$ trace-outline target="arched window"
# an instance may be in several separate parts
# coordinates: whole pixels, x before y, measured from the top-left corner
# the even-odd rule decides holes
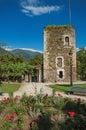
[[[69,37],[67,35],[65,38],[65,45],[68,45],[69,47]]]

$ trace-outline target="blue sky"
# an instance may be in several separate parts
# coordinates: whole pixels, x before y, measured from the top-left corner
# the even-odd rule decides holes
[[[68,25],[70,24],[69,13],[69,0],[0,0],[0,42],[6,43],[9,47],[14,48],[29,48],[41,51],[43,51],[44,42],[43,41],[43,35],[44,27],[48,25]],[[71,24],[75,27],[76,41],[76,46],[77,48],[86,46],[86,0],[70,0],[71,6]]]

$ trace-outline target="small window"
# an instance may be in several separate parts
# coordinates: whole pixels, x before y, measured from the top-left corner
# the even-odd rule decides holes
[[[62,58],[58,58],[57,66],[60,67],[62,67]]]
[[[58,56],[57,58],[56,56],[56,67],[61,67],[59,68],[64,67],[64,58],[62,56]]]
[[[59,71],[59,78],[63,78],[63,71]]]
[[[65,44],[69,46],[69,37],[67,35],[65,38]]]

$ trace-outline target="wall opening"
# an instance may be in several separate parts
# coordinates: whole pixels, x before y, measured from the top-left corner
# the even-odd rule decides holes
[[[69,44],[69,37],[67,35],[65,38],[65,44],[69,46],[70,42]]]
[[[59,71],[59,78],[61,78],[62,80],[63,76],[63,71]]]
[[[56,67],[62,68],[63,66],[64,68],[64,58],[62,56],[58,56],[57,58],[56,56]]]

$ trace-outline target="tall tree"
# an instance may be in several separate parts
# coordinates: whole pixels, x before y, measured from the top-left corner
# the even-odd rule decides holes
[[[77,74],[78,78],[80,78],[82,80],[86,80],[86,48],[80,48],[80,49],[77,53]]]
[[[43,63],[43,56],[36,56],[32,58],[31,58],[29,62],[29,64],[36,66],[42,65]]]

